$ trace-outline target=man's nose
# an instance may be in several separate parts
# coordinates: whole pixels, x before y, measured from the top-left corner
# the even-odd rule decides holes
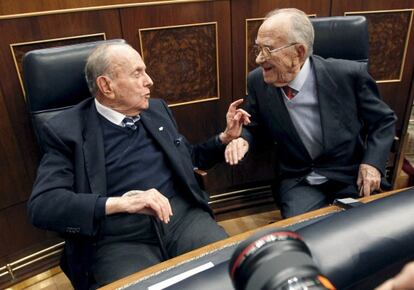
[[[153,86],[153,82],[150,76],[146,73],[144,74],[146,74],[146,78],[145,85],[147,87],[151,87]]]
[[[265,62],[266,58],[265,58],[263,53],[262,52],[257,55],[255,60],[258,65],[259,63],[259,65]]]

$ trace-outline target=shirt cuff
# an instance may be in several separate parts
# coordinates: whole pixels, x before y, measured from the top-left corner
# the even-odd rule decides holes
[[[217,147],[222,148],[220,147],[224,147],[227,145],[223,143],[222,143],[219,137],[221,133],[219,134],[217,134],[214,139],[214,142]]]

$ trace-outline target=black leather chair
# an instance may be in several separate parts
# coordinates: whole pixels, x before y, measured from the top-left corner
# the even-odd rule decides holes
[[[368,63],[369,53],[369,47],[368,28],[366,18],[363,16],[340,16],[336,17],[330,17],[310,18],[315,30],[314,54],[327,58],[334,58],[345,59]]]
[[[121,42],[126,42],[122,39],[90,42],[58,47],[35,50],[29,52],[24,56],[23,63],[23,73],[27,103],[36,135],[38,140],[39,146],[42,147],[42,127],[45,121],[59,113],[77,104],[81,101],[91,96],[85,80],[84,69],[87,57],[97,45],[104,43]],[[201,188],[205,188],[205,180],[207,173],[199,169],[195,169],[196,177]]]
[[[107,42],[126,42],[121,39],[91,42],[65,46],[35,50],[29,52],[24,56],[23,63],[23,76],[27,103],[34,127],[40,146],[42,145],[41,127],[44,122],[62,111],[75,105],[86,98],[91,97],[85,79],[84,72],[84,68],[87,58],[93,49],[98,45]]]
[[[363,16],[340,16],[336,17],[330,17],[310,18],[315,30],[314,54],[327,58],[333,58],[346,59],[366,63],[368,70],[369,56],[369,37],[367,19]],[[396,161],[395,156],[399,147],[399,138],[394,136],[394,140],[386,169],[386,175],[381,182],[381,189],[386,190],[390,190],[392,186],[390,183]]]

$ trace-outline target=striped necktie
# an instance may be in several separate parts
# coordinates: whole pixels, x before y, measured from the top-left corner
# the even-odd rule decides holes
[[[135,123],[139,121],[140,118],[134,117],[125,117],[122,122],[123,126],[130,129],[135,130],[137,129],[137,125]]]

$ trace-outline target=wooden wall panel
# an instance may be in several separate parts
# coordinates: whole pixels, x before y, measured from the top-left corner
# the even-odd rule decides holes
[[[153,77],[154,82],[153,95],[167,100],[175,100],[171,103],[187,103],[171,107],[179,126],[180,132],[188,138],[190,142],[197,143],[202,141],[224,129],[225,125],[225,114],[231,101],[231,85],[230,8],[230,1],[206,2],[153,6],[121,9],[121,18],[124,37],[132,46],[143,52],[149,75]],[[209,172],[209,180],[215,180],[214,184],[209,184],[208,191],[214,193],[226,191],[232,183],[230,167],[224,165],[219,165]],[[142,49],[140,45],[140,30],[145,39],[146,31],[159,31],[158,38],[166,37],[171,44],[165,47],[162,41],[157,42],[155,38],[151,43],[145,41]],[[198,29],[213,26],[217,27],[215,36],[205,31],[208,35],[193,37],[194,31]],[[207,89],[205,96],[191,97],[191,90],[200,90],[200,85]],[[213,42],[216,35],[217,43],[207,45],[202,39],[210,38]],[[175,85],[182,89],[178,91],[170,90],[165,84]],[[214,89],[205,87],[208,82],[212,86],[218,85],[219,90],[216,94]],[[218,70],[212,66],[208,72],[206,63],[216,64],[218,60]],[[197,102],[201,99],[210,99],[211,96],[213,100]],[[178,66],[175,68],[167,68],[163,66]],[[148,52],[157,50],[157,53],[148,54]],[[168,59],[174,59],[175,63],[171,63]],[[218,54],[213,56],[216,48]],[[165,63],[160,62],[159,59],[164,59]],[[190,89],[188,93],[183,92]],[[175,93],[179,95],[170,96]],[[163,49],[159,49],[159,44]]]
[[[32,260],[29,259],[17,264],[13,264],[20,259],[28,256],[40,250],[60,242],[61,240],[56,233],[42,231],[33,227],[29,222],[27,218],[26,206],[25,202],[0,211],[0,225],[1,229],[0,240],[0,268],[6,264],[10,264],[16,278],[19,279],[30,274],[33,268],[25,267],[18,269],[22,265]],[[43,260],[31,265],[41,271],[52,265],[57,264],[58,257],[54,256],[48,259]],[[10,284],[11,274],[4,275],[5,271],[0,271],[0,288]]]
[[[0,246],[1,244],[0,251],[0,257],[6,257],[5,256],[9,253],[10,253],[7,241],[7,237],[8,233],[7,229],[8,229],[7,225],[6,218],[3,213],[0,212],[0,228],[2,229],[0,232]],[[4,263],[0,263],[1,267]],[[0,258],[0,262],[2,259]]]
[[[43,245],[47,244],[47,240],[56,240],[56,234],[49,233],[45,233],[42,231],[33,227],[27,218],[26,204],[23,203],[18,205],[10,207],[5,210],[1,212],[2,219],[4,219],[5,223],[5,228],[1,228],[7,233],[4,237],[3,244],[7,250],[8,253],[17,253],[22,251],[22,249],[28,248],[32,248],[35,243],[39,242]],[[9,262],[13,261],[13,255],[11,255]],[[26,252],[27,255],[31,252]]]
[[[79,10],[79,8],[87,9],[90,8],[95,8],[110,7],[114,8],[121,5],[143,5],[141,4],[156,2],[156,3],[169,2],[188,2],[188,0],[172,0],[174,1],[166,0],[58,0],[60,1],[52,0],[38,0],[34,1],[16,0],[2,0],[0,3],[0,15],[9,15],[27,13],[51,11],[52,10],[69,10],[67,9]],[[207,0],[200,0],[205,1]]]
[[[34,252],[59,241],[55,234],[36,229],[30,225],[26,215],[26,204],[35,176],[39,155],[10,45],[14,44],[13,48],[19,68],[23,53],[30,48],[82,41],[82,38],[68,39],[73,37],[93,35],[103,33],[107,39],[123,38],[141,52],[140,31],[150,33],[150,38],[143,39],[142,48],[149,72],[155,79],[153,97],[164,97],[171,105],[181,131],[191,142],[199,142],[223,129],[225,125],[225,113],[231,101],[245,96],[246,58],[246,20],[262,17],[273,8],[296,7],[316,16],[343,15],[348,12],[370,14],[374,60],[372,64],[373,74],[383,81],[398,75],[398,67],[403,63],[401,80],[379,84],[382,95],[399,116],[399,137],[406,129],[409,109],[414,97],[412,86],[414,60],[413,31],[408,15],[412,11],[400,10],[414,7],[414,0],[375,0],[357,1],[335,0],[194,0],[159,1],[153,0],[41,0],[37,1],[5,0],[0,2],[0,29],[2,37],[0,41],[0,126],[0,213],[0,268],[6,263]],[[275,156],[272,152],[273,143],[250,155],[242,164],[232,169],[225,165],[219,165],[208,172],[208,190],[211,194],[240,189],[244,189],[269,184],[274,176]],[[400,48],[405,34],[409,36],[405,59],[400,58],[406,53]],[[41,12],[38,16],[20,15],[16,18],[9,14],[27,13]],[[27,42],[46,41],[52,39],[65,39],[46,43],[22,44]],[[371,13],[380,10],[398,10],[389,14],[381,12]],[[197,63],[197,54],[203,54],[202,64]],[[268,192],[268,186],[255,190]],[[5,285],[0,277],[0,288]],[[217,43],[211,43],[216,36]],[[164,42],[164,33],[168,41]]]
[[[294,7],[302,10],[311,15],[324,16],[329,16],[330,10],[330,0],[307,1],[293,0],[235,0],[231,1],[232,7],[232,44],[233,64],[232,68],[233,88],[233,99],[244,97],[246,92],[246,21],[250,19],[262,18],[270,11],[277,8],[285,8]],[[274,146],[270,145],[265,149],[261,148],[246,160],[234,169],[233,184],[258,183],[269,183],[274,177],[274,170],[275,156],[270,152]]]
[[[24,193],[31,187],[23,185],[30,182],[27,177],[27,172],[24,164],[22,155],[20,151],[16,150],[18,144],[11,126],[10,127],[11,117],[6,109],[5,101],[2,93],[0,89],[0,181],[1,187],[0,210],[20,201],[24,200],[28,195]]]
[[[413,10],[391,10],[380,12],[359,12],[347,13],[347,15],[361,15],[367,18],[368,21],[370,58],[369,65],[369,70],[372,76],[379,82],[397,82],[401,81],[401,76],[404,64],[409,38],[410,27],[412,20]]]

